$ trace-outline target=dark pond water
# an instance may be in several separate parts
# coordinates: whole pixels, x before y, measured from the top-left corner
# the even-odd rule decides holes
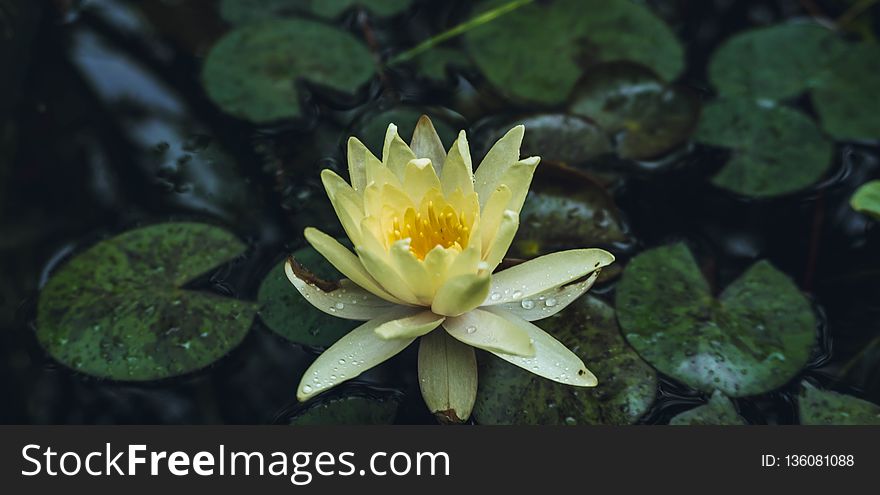
[[[266,272],[290,252],[304,245],[301,228],[312,224],[340,234],[317,176],[322,168],[344,169],[344,141],[350,134],[365,134],[373,118],[401,105],[445,117],[448,126],[487,136],[494,125],[538,109],[504,100],[475,68],[450,68],[445,79],[426,82],[405,66],[387,69],[352,96],[312,87],[302,117],[258,125],[222,112],[207,96],[199,78],[206,51],[230,28],[217,14],[217,2],[160,0],[143,2],[57,0],[35,10],[34,21],[21,21],[13,28],[32,33],[33,43],[16,47],[17,63],[4,67],[4,78],[21,80],[20,88],[2,95],[15,138],[0,142],[4,162],[0,238],[0,325],[0,421],[20,423],[260,423],[282,421],[297,410],[293,392],[316,351],[293,344],[270,332],[258,318],[240,346],[202,371],[149,383],[126,383],[90,377],[59,364],[43,350],[35,336],[36,303],[40,288],[60,264],[97,240],[142,225],[172,220],[196,220],[223,226],[248,242],[247,255],[193,283],[195,287],[252,301]],[[716,289],[727,285],[758,258],[767,259],[792,278],[809,297],[819,318],[818,343],[808,366],[787,385],[771,393],[734,400],[740,413],[750,424],[798,423],[795,399],[802,380],[880,403],[880,230],[847,203],[857,186],[880,175],[880,148],[874,144],[835,143],[833,165],[821,181],[804,190],[770,199],[750,199],[707,184],[729,156],[725,151],[686,143],[658,162],[630,163],[607,186],[620,211],[626,239],[596,244],[615,250],[621,263],[646,248],[678,240],[688,241]],[[713,97],[705,69],[720,41],[745,29],[823,13],[833,18],[848,9],[845,1],[660,1],[644,2],[669,24],[686,49],[686,67],[677,81],[705,101]],[[368,40],[377,57],[397,53],[470,17],[467,2],[417,2],[402,13],[379,21],[353,8],[331,22]],[[434,423],[418,392],[415,347],[333,393],[339,396],[354,393],[401,400],[398,423]],[[704,401],[707,396],[661,374],[657,400],[640,422],[658,424]],[[860,26],[876,34],[880,15],[876,7],[862,14]],[[613,301],[613,280],[594,291],[602,299]],[[808,101],[794,102],[812,113]]]

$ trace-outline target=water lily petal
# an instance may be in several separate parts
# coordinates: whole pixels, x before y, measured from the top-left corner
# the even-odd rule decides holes
[[[530,357],[517,356],[510,353],[492,351],[495,355],[513,364],[542,377],[565,384],[584,387],[596,386],[598,382],[594,374],[588,370],[581,359],[552,336],[535,325],[495,306],[488,311],[520,328],[528,334],[533,344],[534,350],[534,355]]]
[[[520,356],[535,356],[535,350],[529,334],[522,326],[510,321],[503,316],[487,311],[476,309],[456,317],[447,318],[443,323],[444,329],[454,338],[468,345],[492,352],[500,352]]]
[[[493,305],[519,301],[525,298],[531,298],[540,293],[569,283],[612,263],[615,259],[612,254],[602,249],[591,248],[564,251],[548,254],[496,273],[493,277],[489,295],[484,304]]]
[[[389,321],[379,326],[375,329],[375,333],[380,337],[384,339],[411,339],[419,337],[428,333],[437,328],[445,320],[445,316],[440,316],[426,310],[416,314],[402,318]]]
[[[496,231],[490,241],[488,250],[484,255],[484,260],[488,266],[489,272],[493,271],[503,259],[509,248],[519,226],[519,218],[517,214],[511,210],[506,210]]]
[[[488,200],[482,208],[480,214],[481,223],[483,231],[482,244],[482,252],[487,253],[497,231],[512,196],[512,192],[508,186],[501,184],[492,193]]]
[[[383,149],[382,163],[399,179],[403,180],[405,168],[406,164],[411,160],[417,158],[408,145],[399,136],[396,125],[390,123],[386,133]]]
[[[448,268],[457,257],[459,253],[453,249],[443,247],[439,245],[428,252],[423,262],[425,269],[432,284],[435,292],[440,288],[447,278]]]
[[[418,310],[411,309],[407,311],[396,308],[381,317],[368,321],[349,332],[320,355],[305,372],[297,390],[297,400],[304,401],[317,394],[355,377],[399,353],[415,339],[382,339],[375,334],[375,329],[386,322],[411,315]]]
[[[420,158],[412,160],[406,164],[403,182],[405,192],[408,193],[414,204],[420,204],[427,191],[439,189],[441,187],[439,178],[432,166],[431,160],[426,158]]]
[[[308,302],[318,309],[326,313],[340,318],[365,321],[379,317],[395,306],[395,304],[380,298],[347,279],[340,280],[334,290],[326,291],[303,276],[295,266],[294,261],[289,259],[285,264],[285,273],[293,285]]]
[[[529,190],[535,170],[540,161],[540,157],[530,157],[519,161],[510,166],[501,177],[500,183],[507,185],[510,188],[512,195],[505,209],[515,211],[518,215],[521,210]]]
[[[473,171],[471,158],[466,133],[462,130],[452,146],[443,165],[441,177],[442,190],[445,195],[450,196],[455,190],[461,190],[465,195],[473,191]]]
[[[474,274],[462,275],[447,280],[436,293],[431,308],[434,313],[449,316],[457,316],[467,312],[480,305],[486,297],[491,281],[491,276],[485,272]]]
[[[360,238],[360,222],[364,215],[363,201],[358,193],[354,191],[348,183],[333,171],[326,169],[321,172],[321,179],[335,212],[347,235],[354,243],[358,243]]]
[[[356,246],[355,249],[365,269],[381,286],[385,290],[397,298],[411,305],[419,305],[420,301],[413,291],[410,289],[408,284],[397,270],[391,266],[387,253],[383,253],[375,249],[368,249],[362,246]]]
[[[494,307],[501,308],[527,321],[534,321],[549,317],[559,312],[589,290],[595,282],[599,274],[598,270],[582,281],[550,289],[519,301],[505,303]]]
[[[367,163],[371,161],[372,167],[382,162],[372,154],[360,140],[353,136],[349,138],[347,145],[347,154],[348,166],[352,188],[356,191],[362,192],[366,186],[367,182]]]
[[[444,331],[435,331],[427,334],[420,339],[418,362],[419,385],[426,405],[441,421],[455,423],[466,421],[471,414],[476,399],[478,371],[474,348],[459,341]]]
[[[481,162],[475,173],[475,189],[479,196],[481,206],[485,205],[491,194],[501,184],[507,183],[501,180],[509,167],[519,160],[521,143],[523,139],[525,129],[523,125],[517,125],[506,133],[503,137],[496,142]]]
[[[410,249],[410,243],[409,238],[395,242],[392,246],[389,255],[391,264],[396,271],[400,274],[402,279],[407,283],[408,287],[420,302],[424,305],[430,305],[434,295],[435,289],[431,279],[424,264],[414,255]]]
[[[367,271],[359,259],[350,251],[335,239],[317,229],[309,227],[304,230],[305,239],[340,272],[359,286],[385,300],[399,304],[403,304],[402,300],[392,295],[381,287]]]
[[[446,158],[447,154],[442,142],[431,121],[427,115],[422,115],[419,120],[414,130],[410,146],[415,155],[420,158],[426,158],[430,159],[437,175],[440,176],[442,170],[442,166]]]

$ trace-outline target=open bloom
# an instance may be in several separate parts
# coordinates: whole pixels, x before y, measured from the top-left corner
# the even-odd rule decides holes
[[[318,281],[291,259],[286,265],[288,277],[301,294],[317,308],[337,317],[366,321],[322,353],[306,372],[296,394],[301,401],[353,377],[395,355],[420,336],[419,371],[421,389],[429,408],[452,419],[467,419],[476,395],[476,364],[474,346],[543,377],[575,386],[592,387],[598,382],[579,357],[531,322],[557,313],[590,288],[602,268],[615,260],[611,254],[601,249],[581,249],[552,253],[494,273],[505,255],[518,228],[519,211],[524,203],[539,157],[519,158],[524,126],[514,127],[491,148],[474,173],[465,132],[461,132],[447,153],[428,117],[421,117],[409,146],[400,138],[395,125],[388,126],[381,161],[353,136],[348,143],[349,183],[328,169],[320,176],[335,210],[354,247],[354,253],[330,236],[314,228],[305,229],[306,240],[347,278],[334,285]]]

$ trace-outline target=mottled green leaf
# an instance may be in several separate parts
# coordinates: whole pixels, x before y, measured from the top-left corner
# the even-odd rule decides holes
[[[880,221],[880,180],[874,180],[860,186],[850,200],[851,207],[856,211],[867,214]]]
[[[271,270],[260,285],[257,298],[260,305],[259,315],[264,323],[275,333],[295,343],[317,347],[327,347],[363,322],[334,317],[319,310],[310,304],[296,289],[286,277],[283,260]],[[321,279],[332,281],[340,280],[342,276],[327,260],[311,247],[305,247],[293,253],[293,257],[302,265]]]
[[[255,304],[210,293],[185,290],[180,287],[195,277],[241,254],[246,248],[234,235],[220,228],[200,223],[163,223],[133,230],[100,242],[75,256],[54,273],[40,294],[37,319],[37,336],[40,342],[55,359],[79,371],[97,376],[125,380],[153,380],[187,373],[208,365],[225,355],[241,341],[250,327],[256,308]]]
[[[772,197],[794,192],[805,188],[819,181],[828,170],[833,160],[833,146],[809,117],[795,110],[786,107],[762,104],[743,98],[717,100],[707,105],[703,111],[696,137],[701,143],[731,149],[731,157],[713,179],[715,185],[742,195],[757,197]]]
[[[800,419],[801,423],[807,425],[880,425],[880,406],[858,398],[828,390],[820,390],[805,382],[802,385],[802,390],[798,400]]]
[[[393,397],[377,397],[362,395],[350,395],[341,397],[321,398],[312,401],[288,421],[290,425],[298,426],[319,425],[381,425],[394,423],[400,401]]]
[[[816,320],[809,302],[789,278],[766,261],[758,261],[725,289],[717,299],[713,296],[690,251],[684,244],[679,243],[648,250],[634,257],[627,266],[617,287],[616,304],[619,322],[628,341],[642,357],[660,371],[694,388],[707,392],[719,390],[732,397],[755,395],[778,388],[796,376],[810,358],[816,336]]]
[[[472,30],[464,36],[465,44],[475,62],[494,86],[507,95],[517,99],[546,104],[556,104],[564,101],[583,71],[600,62],[630,60],[650,67],[667,80],[673,80],[683,68],[683,49],[668,26],[645,7],[628,0],[557,0],[547,5],[537,2],[517,9]],[[482,12],[498,6],[506,0],[491,0],[483,3],[475,10]]]
[[[678,414],[671,419],[669,425],[739,425],[746,424],[742,417],[739,416],[734,405],[723,393],[716,391],[706,404]]]
[[[771,26],[747,31],[737,34],[723,44],[713,55],[709,67],[709,75],[713,86],[724,96],[742,96],[775,100],[794,97],[804,92],[821,78],[823,70],[846,48],[846,43],[833,31],[815,24],[802,23]]]
[[[614,137],[618,153],[622,158],[635,159],[646,159],[661,155],[684,143],[695,130],[700,113],[700,101],[694,93],[678,86],[667,85],[650,68],[627,62],[614,62],[595,66],[579,81],[572,95],[571,112],[588,118],[597,123],[605,132]]]
[[[230,31],[213,46],[204,63],[202,74],[203,84],[210,98],[225,111],[235,116],[259,123],[300,116],[301,110],[299,87],[300,79],[342,92],[351,93],[370,79],[374,72],[374,64],[372,56],[364,44],[349,33],[323,23],[302,19],[291,18],[249,24]]]
[[[640,418],[654,402],[657,385],[656,373],[625,344],[616,322],[613,308],[595,297],[587,295],[582,297],[558,314],[535,323],[555,337],[581,357],[598,379],[598,386],[594,388],[582,388],[561,384],[545,379],[488,354],[481,355],[477,401],[474,410],[474,417],[479,424],[631,424]]]
[[[880,45],[864,43],[848,46],[846,51],[831,63],[828,69],[811,92],[812,100],[818,113],[821,126],[829,135],[842,140],[865,140],[880,139],[880,117],[878,111],[877,99],[880,94]]]
[[[379,16],[390,16],[405,10],[413,0],[222,0],[220,4],[220,12],[223,19],[232,24],[238,25],[252,22],[305,13],[327,18],[333,18],[354,6],[362,7]]]

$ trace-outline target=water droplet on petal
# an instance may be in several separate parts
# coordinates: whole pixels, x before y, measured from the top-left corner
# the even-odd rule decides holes
[[[308,385],[306,385],[302,387],[302,392],[305,394],[311,393],[312,391],[312,387]]]
[[[547,298],[545,302],[544,301],[545,306],[550,307],[552,307],[556,305],[557,304],[557,300],[556,299],[551,297],[552,298]]]
[[[527,299],[525,299],[521,301],[521,305],[523,309],[529,310],[533,309],[535,305],[534,301]]]
[[[476,332],[477,328],[474,326],[469,326],[465,329],[468,334],[472,334]]]

